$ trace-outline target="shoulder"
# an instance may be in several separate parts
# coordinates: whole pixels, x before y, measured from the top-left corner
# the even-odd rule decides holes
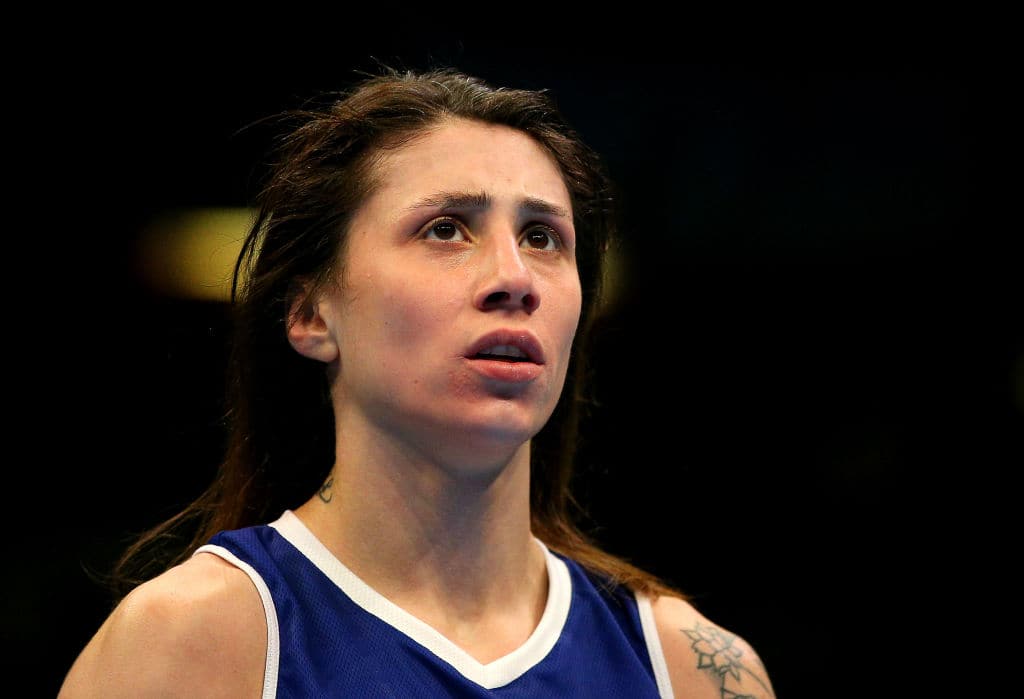
[[[772,699],[775,695],[766,670],[756,652],[744,639],[711,622],[686,601],[675,596],[663,595],[651,601],[651,607],[675,696],[679,699],[719,698],[725,696],[748,697],[752,699]]]
[[[61,688],[60,699],[80,697],[162,696],[261,696],[266,654],[267,628],[262,602],[248,575],[215,555],[200,554],[131,591],[110,615],[76,660]]]

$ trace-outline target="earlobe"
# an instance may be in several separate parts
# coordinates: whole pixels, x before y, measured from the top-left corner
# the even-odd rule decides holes
[[[327,363],[334,361],[338,356],[339,350],[331,329],[321,313],[326,308],[316,295],[311,295],[303,291],[293,297],[287,321],[287,337],[292,347],[303,356]]]

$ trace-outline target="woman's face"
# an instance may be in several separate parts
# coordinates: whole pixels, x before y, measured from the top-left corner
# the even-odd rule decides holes
[[[554,158],[526,134],[507,127],[451,119],[397,150],[386,151],[377,170],[379,186],[354,216],[343,255],[341,287],[325,307],[325,319],[337,343],[339,355],[332,392],[339,420],[397,438],[411,449],[445,459],[470,461],[507,456],[539,431],[553,411],[562,389],[582,305],[570,197]]]

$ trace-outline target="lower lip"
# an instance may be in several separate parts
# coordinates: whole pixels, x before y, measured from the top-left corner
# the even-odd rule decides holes
[[[526,383],[534,380],[542,373],[542,365],[531,362],[512,362],[496,360],[468,358],[469,364],[477,372],[489,378],[510,383]]]

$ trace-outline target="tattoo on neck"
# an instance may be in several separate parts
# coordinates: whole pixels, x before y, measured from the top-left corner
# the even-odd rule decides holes
[[[330,476],[317,492],[319,497],[324,503],[328,503],[333,499],[333,494],[331,490],[333,485],[334,477]]]

